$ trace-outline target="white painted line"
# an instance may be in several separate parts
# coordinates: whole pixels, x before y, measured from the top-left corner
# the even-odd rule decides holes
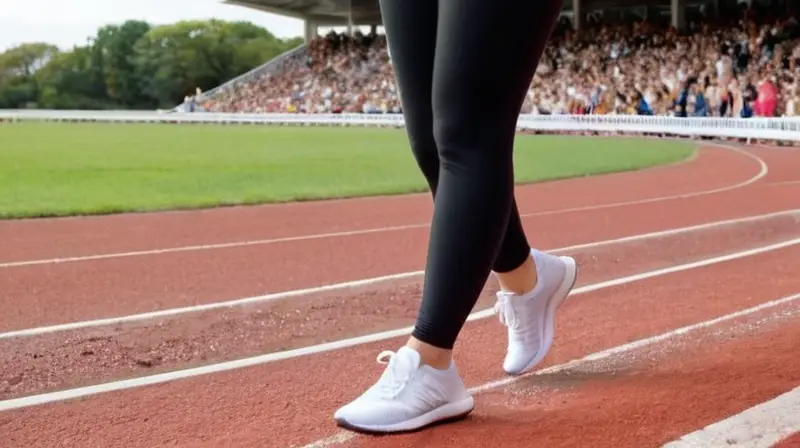
[[[800,151],[800,146],[782,146],[764,143],[759,143],[754,146],[751,146],[751,148],[760,149],[774,150],[785,151]]]
[[[632,201],[619,202],[600,205],[579,207],[521,215],[522,217],[539,216],[558,214],[563,214],[573,212],[598,210],[617,207],[644,204],[679,199],[683,199],[720,193],[738,189],[752,184],[763,178],[768,174],[769,170],[768,166],[764,160],[744,150],[732,146],[720,145],[714,146],[720,146],[748,157],[756,161],[759,165],[759,172],[750,178],[734,185],[696,192],[665,196]]]
[[[628,343],[587,355],[581,358],[573,360],[563,364],[551,366],[534,372],[515,377],[507,377],[503,379],[486,383],[469,389],[470,394],[478,394],[507,386],[529,377],[539,375],[556,373],[624,353],[629,352],[658,343],[699,330],[703,329],[795,301],[800,299],[800,294],[791,295],[760,304],[756,306],[728,314],[709,320],[678,328],[658,335]],[[357,434],[347,431],[341,431],[334,435],[303,446],[301,448],[325,448],[343,443],[355,438]],[[703,448],[728,445],[711,443],[702,445]],[[688,446],[673,447],[675,448],[688,448]],[[800,412],[795,417],[800,419]]]
[[[211,250],[252,246],[341,237],[345,237],[422,228],[428,228],[430,222],[414,224],[308,235],[213,244],[195,245],[156,249],[58,258],[4,262],[0,264],[0,268],[14,268],[41,265],[91,261],[156,255],[172,253]],[[760,168],[758,173],[744,181],[730,186],[696,192],[631,201],[618,202],[599,205],[578,207],[522,214],[521,218],[526,218],[570,213],[644,204],[677,199],[683,199],[719,193],[733,190],[747,186],[763,178],[768,172],[768,166],[763,160],[743,150],[733,147],[724,147],[730,150],[753,159],[758,163]]]
[[[321,286],[275,293],[226,301],[190,306],[122,316],[37,327],[0,333],[0,340],[46,334],[85,328],[120,324],[167,317],[266,302],[379,284],[385,282],[417,277],[425,273],[420,270]],[[551,252],[571,252],[610,245],[614,245],[671,236],[780,217],[800,216],[800,208],[766,214],[707,223],[686,227],[665,230],[608,240],[594,242],[547,250]]]
[[[800,386],[769,401],[760,404],[728,418],[686,435],[675,441],[665,444],[662,448],[693,448],[716,447],[757,448],[770,448],[783,439],[795,433],[800,432]]]
[[[792,181],[784,181],[769,183],[766,184],[766,186],[778,186],[795,185],[800,184],[800,180],[794,180]]]
[[[345,443],[352,439],[357,435],[351,432],[340,431],[334,435],[323,439],[321,439],[306,445],[304,445],[300,448],[324,448],[341,444]]]
[[[9,268],[42,265],[47,264],[55,264],[135,257],[183,252],[188,252],[232,248],[273,244],[331,238],[344,237],[405,230],[428,227],[429,223],[414,224],[347,231],[316,234],[291,237],[285,237],[224,243],[186,246],[148,250],[101,254],[58,258],[8,262],[0,263],[0,268]]]
[[[100,384],[8,400],[0,401],[0,411],[22,408],[42,404],[62,401],[104,393],[163,383],[171,381],[248,367],[313,354],[317,354],[408,335],[414,330],[412,326],[393,330],[376,333],[295,349],[272,353],[241,359],[159,374]],[[571,296],[627,284],[651,278],[748,257],[800,244],[800,237],[780,243],[694,262],[651,271],[592,284],[574,289]],[[494,310],[491,308],[470,314],[468,321],[480,320],[494,315]],[[650,344],[640,342],[630,343],[623,347]],[[610,349],[609,353],[620,348]],[[739,316],[735,313],[728,316]]]

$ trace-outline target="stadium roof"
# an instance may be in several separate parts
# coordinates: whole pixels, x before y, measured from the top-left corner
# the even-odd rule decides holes
[[[267,12],[303,19],[311,19],[321,26],[335,26],[346,25],[348,21],[348,14],[352,12],[353,23],[362,25],[382,23],[378,0],[225,0],[224,3],[242,6]],[[669,6],[671,0],[581,0],[585,7],[604,8],[619,6]],[[564,10],[571,10],[572,0],[564,0]]]
[[[323,26],[344,25],[348,23],[348,16],[351,11],[353,22],[359,24],[378,24],[382,23],[378,0],[226,0],[225,3],[242,6],[267,12],[303,19],[311,19]]]

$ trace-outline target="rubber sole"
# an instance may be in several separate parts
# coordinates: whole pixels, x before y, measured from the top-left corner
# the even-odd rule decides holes
[[[377,435],[415,432],[432,426],[449,423],[462,420],[468,416],[474,409],[474,399],[470,395],[469,397],[454,403],[449,403],[408,421],[398,423],[390,425],[358,425],[343,419],[336,419],[337,426],[359,433]]]

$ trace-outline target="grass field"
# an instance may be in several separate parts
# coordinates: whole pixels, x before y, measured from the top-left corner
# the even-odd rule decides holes
[[[19,123],[0,125],[0,218],[36,217],[202,207],[425,191],[427,187],[414,162],[403,130],[356,128],[233,126],[196,125]],[[688,143],[665,140],[521,136],[517,138],[516,175],[519,183],[635,169],[678,161],[691,155],[693,147]]]

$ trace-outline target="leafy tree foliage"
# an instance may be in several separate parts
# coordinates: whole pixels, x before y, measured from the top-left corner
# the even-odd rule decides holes
[[[185,95],[193,93],[196,88],[207,90],[253,68],[302,43],[302,38],[279,39],[268,31],[249,22],[205,21],[183,21],[174,24],[154,27],[146,22],[130,20],[122,24],[102,27],[84,46],[77,46],[69,51],[61,51],[55,46],[40,42],[23,44],[0,53],[0,108],[105,109],[138,109],[169,108],[181,103]]]

